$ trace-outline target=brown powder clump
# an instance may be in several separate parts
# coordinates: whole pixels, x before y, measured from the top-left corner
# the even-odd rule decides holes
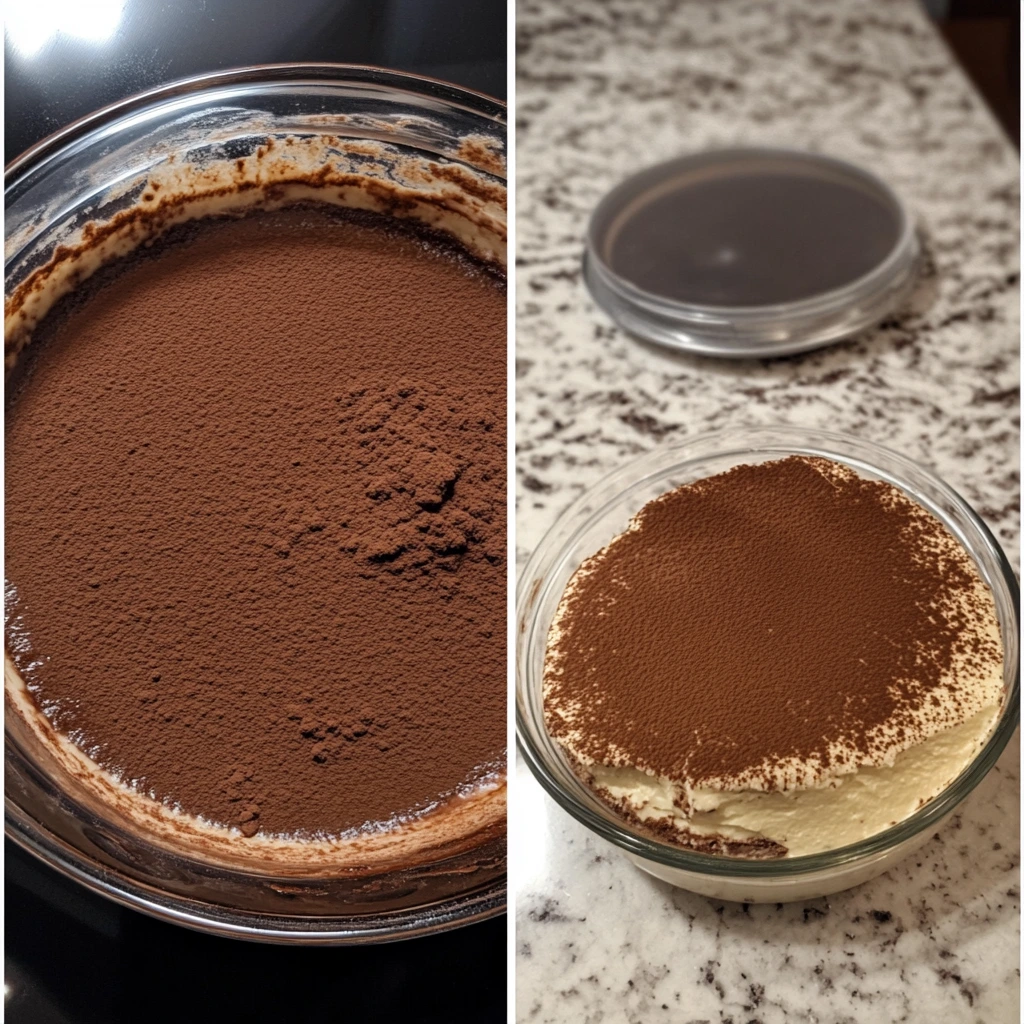
[[[584,563],[570,582],[552,629],[545,672],[545,710],[549,729],[582,762],[629,766],[693,785],[772,789],[793,778],[793,764],[812,776],[879,760],[919,738],[922,727],[955,724],[963,714],[967,689],[1002,660],[990,598],[978,599],[978,575],[965,551],[938,521],[887,483],[867,480],[825,459],[793,457],[757,465],[745,465],[665,494],[642,508],[631,529]]]
[[[46,319],[10,394],[6,443],[7,578],[17,597],[9,611],[31,640],[17,659],[40,707],[100,763],[160,799],[249,835],[327,836],[423,810],[503,764],[505,736],[505,295],[501,279],[445,241],[380,217],[304,207],[191,226],[91,280]]]

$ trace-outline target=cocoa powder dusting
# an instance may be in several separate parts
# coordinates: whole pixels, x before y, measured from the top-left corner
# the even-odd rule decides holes
[[[824,771],[880,755],[881,745],[907,746],[926,711],[932,720],[954,725],[968,678],[1002,659],[999,644],[985,629],[992,611],[977,600],[977,573],[964,550],[936,519],[886,483],[868,480],[824,459],[793,457],[757,465],[746,465],[667,493],[644,507],[629,530],[583,564],[570,583],[551,634],[545,673],[545,711],[549,729],[585,763],[627,764],[692,785],[720,783],[777,789],[780,766],[805,761]]]
[[[502,279],[439,238],[375,215],[332,212],[309,206],[190,226],[97,276],[46,318],[9,397],[6,443],[7,577],[31,645],[17,659],[40,707],[99,762],[158,798],[251,835],[327,836],[423,810],[503,764],[505,737],[505,297]]]

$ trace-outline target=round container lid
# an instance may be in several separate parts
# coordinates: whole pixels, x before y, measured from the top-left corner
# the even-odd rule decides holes
[[[880,321],[904,299],[913,283],[919,248],[911,217],[895,193],[873,174],[841,160],[799,151],[761,148],[708,151],[659,164],[628,178],[605,196],[590,217],[583,272],[593,297],[623,328],[649,340],[694,353],[738,357],[782,355],[818,347],[851,335]]]

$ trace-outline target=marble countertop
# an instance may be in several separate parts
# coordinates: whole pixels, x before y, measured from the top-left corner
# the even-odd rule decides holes
[[[914,0],[754,1],[518,0],[517,120],[517,553],[520,566],[563,508],[583,489],[637,453],[713,429],[782,422],[845,431],[895,448],[931,467],[972,502],[1018,564],[1019,486],[1018,157]],[[1019,1020],[1019,738],[1015,738],[994,770],[921,852],[880,878],[847,893],[805,904],[744,906],[712,902],[649,878],[554,805],[520,763],[512,823],[512,872],[517,918],[517,1016],[522,1022],[753,1022],[1007,1022]],[[592,303],[579,277],[582,238],[589,212],[604,192],[636,167],[701,147],[742,143],[784,144],[831,153],[871,167],[901,193],[920,223],[926,255],[918,286],[907,307],[864,335],[814,353],[774,360],[726,362],[675,354],[626,336]]]

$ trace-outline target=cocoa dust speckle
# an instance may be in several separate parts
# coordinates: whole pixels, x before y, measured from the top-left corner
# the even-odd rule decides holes
[[[57,725],[96,749],[99,762],[185,810],[252,834],[330,834],[423,809],[501,762],[505,741],[505,297],[502,281],[444,241],[373,215],[334,215],[305,207],[186,228],[156,247],[96,276],[41,326],[9,399],[7,438],[7,572],[33,649],[20,660]]]

